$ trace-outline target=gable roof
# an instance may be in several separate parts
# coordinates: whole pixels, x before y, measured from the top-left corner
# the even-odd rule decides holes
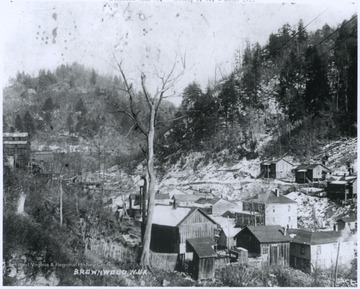
[[[339,240],[342,236],[342,231],[328,231],[314,232],[308,231],[301,229],[288,229],[288,234],[291,238],[291,242],[304,244],[311,245],[330,244],[333,243],[340,241]]]
[[[268,193],[262,194],[258,194],[252,197],[245,199],[244,201],[252,202],[256,202],[268,204],[290,204],[297,203],[297,202],[286,197],[280,194],[278,198],[275,192],[270,192]]]
[[[259,241],[261,243],[272,243],[287,242],[291,241],[288,235],[284,236],[283,233],[283,228],[279,225],[268,225],[266,226],[249,226],[245,228],[236,235],[235,238],[240,238],[243,233],[246,233],[246,231],[250,231]]]
[[[197,255],[201,258],[217,257],[216,253],[211,246],[216,244],[215,240],[214,242],[210,237],[207,237],[203,238],[194,238],[188,239],[186,240],[194,250]]]
[[[323,164],[318,163],[316,164],[302,164],[296,167],[295,170],[295,171],[299,171],[312,170],[318,166],[324,167],[323,168],[327,171],[331,171],[331,170],[323,165]]]
[[[156,204],[154,210],[153,220],[153,224],[161,225],[163,226],[178,227],[190,217],[195,211],[199,211],[202,214],[208,219],[215,224],[218,224],[212,219],[208,215],[198,208],[182,207],[178,207],[174,210],[173,206]]]

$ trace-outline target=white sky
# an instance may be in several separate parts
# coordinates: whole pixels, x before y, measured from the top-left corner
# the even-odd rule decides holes
[[[76,61],[100,72],[113,75],[115,71],[110,64],[114,62],[112,54],[115,50],[118,59],[122,59],[128,76],[135,81],[140,78],[140,70],[147,72],[150,91],[154,91],[157,82],[150,76],[155,67],[160,71],[169,71],[177,54],[179,59],[186,54],[186,71],[174,89],[179,94],[188,83],[195,80],[205,87],[209,79],[214,79],[215,71],[218,78],[232,70],[234,61],[234,53],[236,49],[244,49],[246,39],[251,43],[258,42],[262,45],[266,43],[270,33],[275,32],[284,24],[296,25],[301,18],[306,25],[318,16],[317,20],[310,24],[307,30],[312,31],[322,27],[326,23],[332,26],[336,26],[356,13],[358,8],[356,1],[291,1],[258,1],[254,0],[202,2],[178,1],[134,1],[130,2],[120,1],[31,1],[1,0],[2,38],[2,70],[5,81],[11,76],[15,76],[17,71],[23,71],[35,75],[40,68],[52,69],[59,65]],[[174,103],[180,103],[180,98],[173,98]],[[56,28],[55,44],[52,31]]]

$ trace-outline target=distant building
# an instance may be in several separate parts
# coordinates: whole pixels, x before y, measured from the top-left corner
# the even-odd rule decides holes
[[[352,232],[356,232],[357,230],[357,219],[353,217],[344,217],[337,220],[338,231],[339,230],[346,230],[346,229]]]
[[[327,197],[331,200],[344,200],[344,201],[357,198],[357,176],[344,176],[336,180],[330,180],[327,184],[326,190],[327,194]]]
[[[357,248],[355,242],[348,236],[341,231],[331,231],[313,232],[297,229],[288,229],[288,234],[291,239],[290,250],[290,266],[296,268],[303,270],[307,272],[311,272],[315,269],[319,268],[323,269],[334,268],[336,263],[337,255],[338,257],[338,265],[350,266],[352,261],[355,259],[355,249]]]
[[[246,227],[235,236],[236,240],[236,246],[244,248],[248,250],[249,258],[255,258],[259,260],[262,265],[279,266],[288,267],[290,258],[290,239],[287,235],[285,230],[280,226],[276,225],[274,226],[250,226]]]
[[[203,197],[202,196],[192,195],[174,195],[172,198],[172,203],[175,199],[178,206],[185,206],[189,207],[194,206],[195,201],[196,201]]]
[[[325,180],[326,173],[327,174],[331,172],[331,170],[321,164],[303,164],[295,168],[295,179],[296,183],[312,183],[310,182]]]
[[[291,172],[294,167],[294,165],[282,158],[278,159],[270,160],[263,161],[260,165],[261,177],[266,178],[278,179],[287,177]]]
[[[13,133],[3,133],[3,153],[8,163],[12,168],[27,169],[30,161],[30,147],[29,134],[26,132],[17,132]]]
[[[170,196],[171,195],[167,194],[156,193],[155,196],[155,204],[159,204],[170,205],[171,199],[170,200]]]
[[[228,200],[220,198],[206,198],[202,197],[194,202],[194,206],[202,208],[209,214],[210,214],[214,216],[220,216],[229,210],[239,209],[238,205]]]
[[[243,200],[243,212],[235,212],[237,225],[242,227],[250,225],[279,225],[283,227],[293,228],[297,228],[297,203],[294,201],[280,194],[278,190],[274,192],[266,193],[262,194],[258,194],[253,197]]]

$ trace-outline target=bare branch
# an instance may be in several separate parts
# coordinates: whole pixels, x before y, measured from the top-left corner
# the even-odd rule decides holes
[[[130,103],[130,112],[125,110],[126,109],[122,109],[118,112],[121,112],[125,114],[131,118],[143,134],[147,137],[148,133],[145,128],[141,121],[137,117],[140,112],[140,111],[136,113],[134,110],[134,94],[132,86],[132,84],[129,84],[125,74],[122,68],[122,62],[117,61],[116,57],[115,56],[113,52],[113,57],[117,65],[117,69],[120,73],[122,77],[125,84],[125,89],[121,89],[128,94]]]

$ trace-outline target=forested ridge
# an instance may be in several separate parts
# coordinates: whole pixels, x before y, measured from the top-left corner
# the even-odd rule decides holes
[[[159,121],[158,132],[159,141],[158,151],[163,158],[179,151],[195,150],[217,151],[227,149],[239,154],[259,153],[256,146],[264,136],[271,136],[270,144],[260,153],[265,155],[290,153],[304,155],[321,141],[331,139],[356,136],[357,108],[357,15],[335,27],[324,26],[316,31],[308,31],[301,20],[295,28],[285,23],[276,33],[270,35],[266,45],[252,44],[248,43],[244,51],[235,51],[234,56],[235,69],[221,80],[204,88],[195,82],[189,84],[182,93],[182,102],[179,108],[166,101],[161,113],[164,121]],[[126,107],[126,96],[121,89],[122,83],[118,76],[101,76],[93,69],[75,63],[71,65],[61,65],[54,72],[41,70],[35,78],[23,72],[18,74],[4,90],[4,131],[29,131],[33,136],[47,139],[47,134],[58,133],[74,133],[86,139],[95,139],[102,135],[110,134],[125,143],[131,138],[140,143],[139,135],[127,116],[116,112],[116,106]],[[147,115],[147,108],[138,98],[135,102],[141,114]]]

